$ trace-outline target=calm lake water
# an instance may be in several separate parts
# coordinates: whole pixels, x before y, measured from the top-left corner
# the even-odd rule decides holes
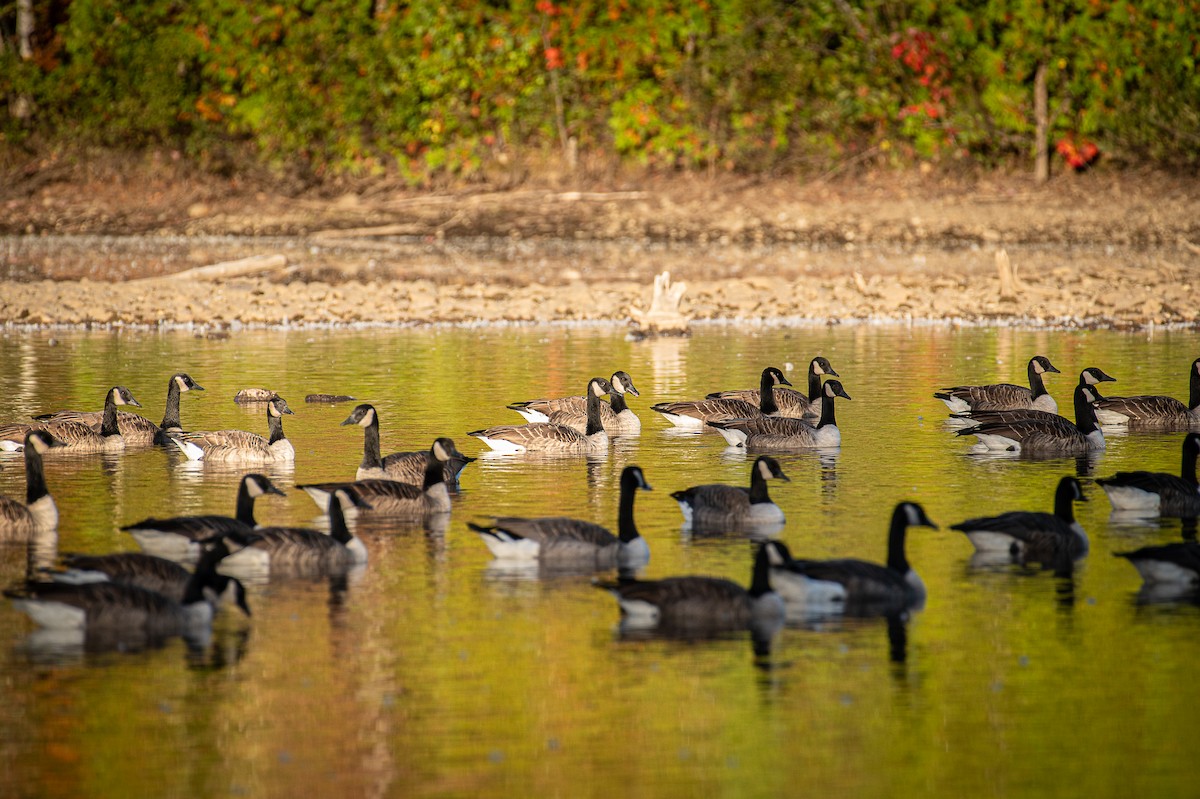
[[[1062,371],[1047,383],[1065,411],[1080,368],[1097,365],[1119,379],[1105,393],[1187,393],[1186,370],[1200,351],[1200,335],[883,327],[838,327],[788,330],[701,329],[691,338],[628,343],[614,328],[248,332],[214,340],[178,333],[10,333],[0,339],[0,419],[65,407],[97,408],[110,385],[126,384],[157,422],[170,373],[185,369],[208,390],[182,397],[185,428],[265,430],[264,411],[230,401],[243,386],[278,390],[297,412],[284,425],[298,452],[295,468],[270,471],[289,496],[261,499],[256,514],[263,523],[313,524],[317,509],[295,483],[352,478],[361,454],[361,429],[338,426],[354,405],[305,405],[306,393],[348,393],[379,408],[385,452],[427,447],[436,435],[451,435],[468,455],[481,448],[465,431],[521,419],[504,404],[540,396],[581,393],[588,377],[626,369],[643,394],[630,402],[644,420],[641,436],[619,439],[601,459],[483,459],[467,468],[446,529],[364,524],[371,562],[346,584],[275,582],[250,587],[253,619],[222,613],[209,651],[193,655],[180,641],[140,654],[47,652],[30,643],[31,622],[0,602],[0,794],[7,796],[781,796],[1184,796],[1198,793],[1194,746],[1200,732],[1200,607],[1138,603],[1139,576],[1111,551],[1180,539],[1180,522],[1125,524],[1110,521],[1108,500],[1090,478],[1130,468],[1178,469],[1181,434],[1111,435],[1108,450],[1092,461],[979,459],[945,427],[935,388],[962,382],[1023,381],[1026,360],[1042,352]],[[880,620],[834,621],[785,628],[761,657],[745,634],[700,642],[620,636],[616,603],[585,575],[552,576],[498,568],[467,522],[493,513],[579,516],[616,528],[617,478],[625,464],[641,464],[654,491],[637,496],[637,519],[653,551],[646,578],[701,572],[748,583],[752,548],[744,536],[688,536],[671,491],[706,482],[747,483],[751,457],[727,450],[720,436],[671,434],[649,404],[755,385],[764,365],[791,365],[789,377],[802,388],[808,360],[828,356],[854,401],[838,404],[844,446],[837,455],[796,454],[779,458],[792,482],[770,484],[789,521],[780,536],[797,555],[884,558],[887,521],[897,500],[919,500],[942,530],[915,530],[908,554],[929,588],[929,601],[904,629]],[[136,549],[120,526],[149,516],[232,511],[239,470],[187,466],[178,454],[150,448],[114,458],[55,456],[45,470],[61,513],[60,550],[103,553]],[[1081,469],[1089,502],[1077,507],[1093,549],[1070,578],[1018,567],[973,569],[970,544],[948,524],[1013,509],[1050,510],[1057,479]],[[0,549],[0,583],[17,583],[27,567],[25,546]],[[0,492],[23,497],[21,460],[7,456],[0,471]]]

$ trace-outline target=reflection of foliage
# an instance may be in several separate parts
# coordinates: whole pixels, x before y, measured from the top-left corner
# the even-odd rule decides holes
[[[268,6],[220,0],[196,4],[58,0],[38,6],[33,58],[23,62],[14,46],[15,4],[0,5],[0,103],[33,104],[33,120],[4,114],[8,137],[26,134],[32,125],[104,143],[182,142],[202,156],[226,138],[245,140],[270,161],[307,164],[318,172],[398,172],[418,183],[440,173],[467,175],[509,160],[514,150],[536,150],[573,140],[584,150],[620,155],[654,166],[761,171],[884,151],[900,157],[971,157],[989,160],[1028,153],[1033,129],[1031,83],[1036,69],[1045,68],[1051,95],[1051,136],[1078,135],[1097,141],[1106,152],[1194,163],[1200,134],[1200,8],[1193,2],[1114,3],[1109,0],[966,0],[956,5],[935,2],[728,0],[692,3],[610,0],[415,3],[288,0]]]

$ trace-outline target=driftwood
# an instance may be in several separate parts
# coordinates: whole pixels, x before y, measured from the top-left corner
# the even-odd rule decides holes
[[[643,310],[638,306],[631,306],[630,313],[639,335],[687,335],[690,319],[680,311],[681,300],[686,290],[686,283],[671,283],[669,272],[664,271],[655,277],[651,302],[649,310]]]
[[[1000,282],[1000,300],[1005,301],[1017,301],[1019,292],[1024,288],[1017,275],[1017,269],[1012,263],[1005,249],[999,249],[996,254],[995,259]]]
[[[174,274],[144,278],[146,280],[218,280],[278,270],[287,267],[287,257],[281,254],[255,256],[188,269]]]
[[[279,396],[275,391],[263,388],[247,388],[239,391],[234,398],[234,403],[244,404],[263,403],[271,401]]]

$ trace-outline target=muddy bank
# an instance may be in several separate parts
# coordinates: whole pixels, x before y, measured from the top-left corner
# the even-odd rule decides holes
[[[596,187],[416,194],[391,187],[362,187],[337,195],[288,196],[214,179],[144,170],[118,174],[98,168],[58,180],[17,182],[0,193],[0,323],[11,325],[190,325],[218,329],[234,326],[589,321],[625,322],[633,306],[647,307],[654,275],[665,270],[688,286],[680,309],[691,319],[739,321],[889,319],[1109,327],[1200,324],[1200,188],[1190,179],[1159,175],[1065,175],[1040,188],[1018,177],[954,182],[925,174],[870,176],[842,183],[773,181],[748,184],[688,179]],[[237,276],[214,282],[170,277],[203,264],[271,254],[282,264],[262,275]],[[1010,256],[1018,281],[1003,299],[995,254],[1003,248]]]

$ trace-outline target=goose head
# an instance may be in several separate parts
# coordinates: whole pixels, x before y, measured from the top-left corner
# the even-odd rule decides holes
[[[275,486],[267,476],[256,473],[251,473],[243,477],[243,483],[249,496],[255,498],[268,494],[273,494],[281,496],[286,496],[285,492]]]
[[[283,415],[294,415],[294,413],[288,406],[287,402],[281,397],[275,396],[268,404],[268,415],[277,418]]]
[[[755,461],[754,468],[764,480],[775,479],[780,479],[786,482],[790,482],[790,478],[785,474],[777,460],[768,456],[761,456]]]
[[[611,378],[610,383],[614,391],[619,394],[629,394],[636,397],[641,395],[634,385],[631,377],[624,371],[616,371]]]
[[[141,407],[140,403],[135,399],[129,390],[123,386],[115,386],[110,391],[111,398],[114,405],[130,405],[136,407]]]
[[[179,390],[182,392],[193,390],[200,391],[204,391],[204,388],[197,383],[186,373],[178,373],[172,376],[172,380]]]
[[[26,433],[24,448],[27,450],[31,449],[40,455],[45,453],[53,448],[59,448],[67,446],[66,444],[45,431],[37,430]]]
[[[762,377],[763,382],[772,385],[782,385],[791,386],[792,384],[786,378],[781,370],[775,367],[768,367],[763,370]]]
[[[594,377],[589,381],[588,388],[588,392],[598,397],[614,393],[614,389],[609,380],[602,377]]]
[[[651,486],[646,480],[640,466],[626,466],[622,472],[620,483],[623,488],[627,486],[640,490],[652,490]]]
[[[377,413],[374,407],[369,404],[360,404],[354,408],[350,415],[340,424],[341,426],[358,425],[365,428],[377,423]]]
[[[810,373],[817,375],[826,375],[834,377],[839,377],[838,373],[834,371],[829,362],[824,356],[816,356],[810,363]]]
[[[772,567],[784,567],[794,559],[787,545],[780,541],[774,540],[764,542],[765,551],[769,562]]]
[[[1060,373],[1060,370],[1052,365],[1047,357],[1039,355],[1032,358],[1029,363],[1029,369],[1037,374],[1050,373]]]
[[[1102,370],[1096,367],[1088,367],[1081,371],[1080,376],[1080,385],[1094,385],[1103,382],[1117,382],[1115,378],[1107,374]]]
[[[937,524],[930,520],[921,505],[910,501],[899,503],[896,510],[896,514],[903,514],[906,526],[922,526],[934,529],[938,529]]]
[[[352,492],[344,488],[336,488],[331,499],[336,500],[344,515],[352,508],[364,510],[370,510],[374,507],[355,492]]]
[[[835,397],[841,397],[848,400],[853,399],[845,391],[839,380],[829,380],[824,383],[823,390],[824,396],[831,400]]]

